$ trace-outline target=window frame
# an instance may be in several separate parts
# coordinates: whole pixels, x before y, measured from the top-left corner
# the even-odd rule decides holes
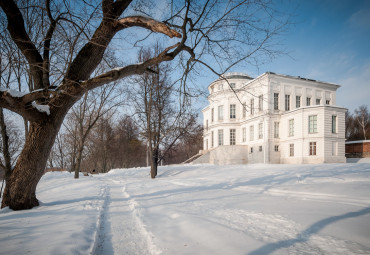
[[[293,119],[289,119],[288,124],[288,136],[290,137],[294,136],[294,117]]]
[[[279,110],[279,93],[274,93],[274,110]]]
[[[318,133],[317,128],[318,130],[317,123],[317,115],[309,115],[308,118],[308,132],[309,134],[313,134]],[[312,121],[311,119],[312,117]]]
[[[317,142],[309,142],[309,156],[316,156],[317,154]]]
[[[294,157],[294,143],[290,143],[292,144],[289,144],[289,155],[290,157]]]
[[[236,145],[236,129],[230,129],[230,133],[229,131],[230,137],[230,145]]]
[[[230,104],[229,111],[230,109],[230,116],[229,114],[230,119],[236,119],[236,104]]]
[[[296,108],[300,108],[301,106],[301,96],[296,96]]]
[[[285,111],[290,111],[290,94],[286,94],[285,97]]]
[[[224,142],[223,129],[219,129],[218,132],[218,145],[220,146],[224,145]]]

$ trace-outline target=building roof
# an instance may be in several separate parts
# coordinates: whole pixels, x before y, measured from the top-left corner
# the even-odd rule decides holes
[[[210,83],[210,85],[208,87],[215,83],[216,82],[227,79],[238,79],[253,80],[253,78],[247,74],[239,72],[230,72],[222,75],[217,79]]]
[[[355,141],[348,141],[344,143],[346,144],[351,144],[366,143],[370,143],[370,140],[359,140]]]

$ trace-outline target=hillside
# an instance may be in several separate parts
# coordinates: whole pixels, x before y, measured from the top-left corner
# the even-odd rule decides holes
[[[183,165],[160,167],[158,179],[150,180],[148,168],[124,169],[111,170],[108,174],[95,175],[74,180],[73,175],[66,172],[49,172],[44,175],[37,189],[37,195],[41,202],[40,206],[28,211],[12,211],[7,208],[0,210],[0,254],[270,254],[370,254],[370,163],[357,164],[296,165],[246,165],[224,166],[202,165]]]

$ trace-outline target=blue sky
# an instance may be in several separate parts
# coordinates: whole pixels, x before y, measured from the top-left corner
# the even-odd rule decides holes
[[[267,71],[310,78],[335,83],[341,85],[337,92],[337,105],[345,107],[351,111],[363,104],[370,106],[370,1],[366,0],[311,0],[307,1],[291,2],[298,5],[293,18],[293,24],[283,38],[283,48],[290,54],[280,56],[271,62],[260,66],[258,70],[251,71],[251,75],[258,75]]]
[[[337,105],[348,109],[352,112],[359,106],[364,104],[370,106],[370,0],[305,0],[298,1],[288,0],[285,11],[293,14],[291,25],[279,40],[280,48],[288,53],[279,56],[274,59],[256,67],[252,66],[246,69],[236,69],[231,71],[243,72],[255,77],[267,71],[284,74],[304,77],[342,85],[337,91]],[[279,4],[281,0],[275,0],[275,4]],[[215,77],[210,78],[207,82],[213,81]],[[205,99],[203,107],[207,105]]]

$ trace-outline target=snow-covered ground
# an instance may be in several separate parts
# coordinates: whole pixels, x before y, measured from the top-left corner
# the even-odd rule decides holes
[[[184,165],[160,167],[158,179],[150,180],[148,168],[113,170],[106,174],[82,177],[78,180],[73,180],[73,174],[56,172],[46,174],[38,185],[37,196],[43,204],[29,211],[12,211],[7,208],[0,211],[0,254],[370,254],[370,163],[353,164],[297,165],[238,165],[234,166]]]

